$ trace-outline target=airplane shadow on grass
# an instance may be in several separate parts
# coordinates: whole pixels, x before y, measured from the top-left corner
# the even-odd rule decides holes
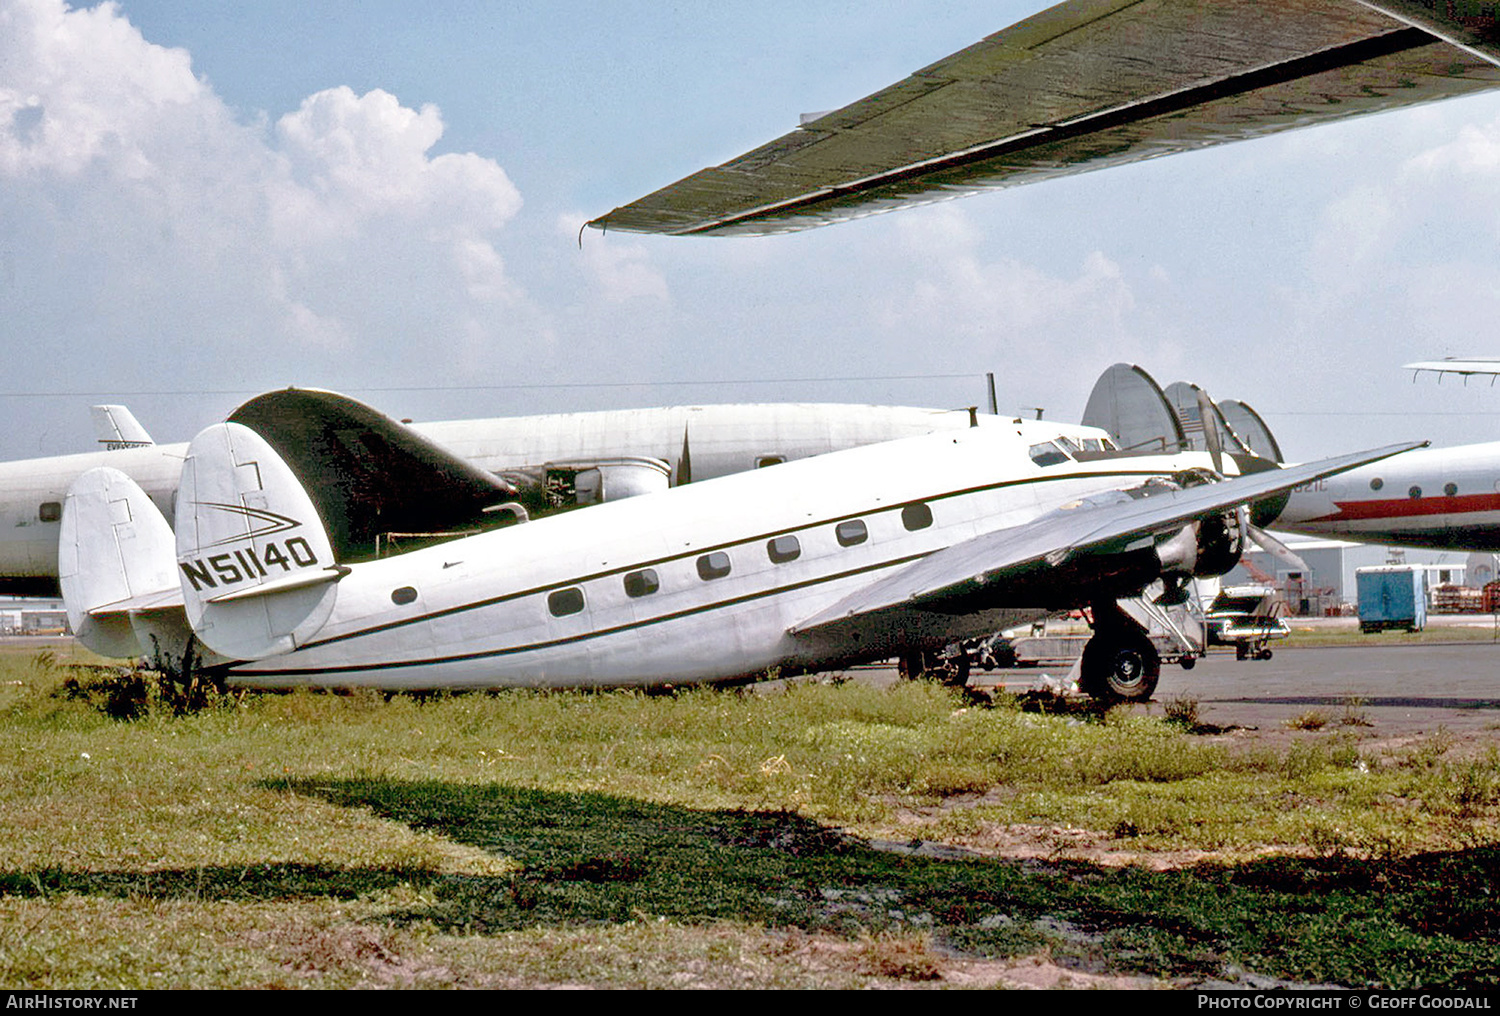
[[[938,858],[883,851],[795,813],[692,809],[597,793],[566,793],[505,786],[372,779],[274,781],[266,785],[352,807],[509,858],[517,870],[502,875],[453,875],[422,868],[351,868],[283,863],[161,871],[72,871],[61,868],[0,872],[0,895],[36,897],[58,893],[212,901],[352,898],[404,885],[419,887],[428,902],[382,914],[391,924],[428,924],[454,934],[494,934],[535,927],[597,926],[658,917],[684,924],[728,921],[854,937],[907,930],[930,933],[936,947],[972,957],[1002,957],[1047,950],[1056,962],[1090,970],[1136,971],[1183,979],[1217,978],[1233,966],[1306,984],[1467,987],[1500,985],[1500,845],[1383,861],[1344,857],[1272,858],[1159,872],[1082,863]]]

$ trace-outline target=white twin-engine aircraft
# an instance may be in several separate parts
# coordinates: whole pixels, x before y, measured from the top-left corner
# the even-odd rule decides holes
[[[847,450],[496,529],[383,559],[340,562],[312,492],[260,434],[233,421],[206,428],[189,446],[176,497],[176,532],[135,482],[111,467],[94,468],[75,481],[63,507],[59,553],[60,577],[74,631],[94,650],[114,657],[156,652],[222,669],[230,686],[372,686],[389,689],[636,686],[751,680],[775,668],[784,673],[819,670],[929,649],[1069,607],[1092,605],[1096,630],[1083,657],[1082,686],[1103,699],[1150,697],[1160,665],[1148,639],[1114,604],[1162,579],[1169,599],[1193,575],[1221,574],[1235,564],[1249,523],[1246,505],[1325,476],[1417,446],[1409,444],[1220,481],[1206,453],[1136,454],[1108,451],[1095,428],[1019,420]]]

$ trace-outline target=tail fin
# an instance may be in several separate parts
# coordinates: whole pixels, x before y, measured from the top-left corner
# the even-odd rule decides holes
[[[132,627],[130,611],[179,599],[172,530],[157,507],[132,479],[111,467],[98,467],[81,474],[69,488],[62,512],[59,541],[59,578],[72,630],[85,646],[106,657],[136,656],[145,651]]]
[[[219,654],[240,659],[255,659],[292,651],[316,635],[333,611],[337,580],[349,571],[336,563],[327,531],[311,499],[281,457],[258,434],[236,423],[223,423],[205,429],[190,444],[176,500],[176,555],[187,618],[201,641]]]
[[[123,448],[148,447],[154,444],[149,434],[135,418],[128,408],[122,405],[98,405],[90,407],[98,442],[111,450]]]

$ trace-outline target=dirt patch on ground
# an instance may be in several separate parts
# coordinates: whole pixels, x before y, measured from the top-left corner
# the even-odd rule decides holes
[[[1145,851],[1122,846],[1119,840],[1100,832],[1071,827],[1015,824],[988,826],[962,837],[950,837],[944,841],[915,840],[907,841],[872,840],[872,847],[892,852],[952,859],[967,856],[1004,858],[1042,863],[1081,861],[1108,867],[1134,866],[1159,871],[1179,869],[1207,861],[1228,859],[1226,854],[1199,850]],[[919,826],[930,820],[911,812],[904,812],[900,817],[907,826]],[[1234,859],[1244,859],[1244,852],[1238,852]]]

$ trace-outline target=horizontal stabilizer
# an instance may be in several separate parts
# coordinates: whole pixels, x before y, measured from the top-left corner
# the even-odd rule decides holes
[[[353,399],[325,390],[292,388],[265,393],[238,407],[228,419],[257,433],[289,467],[325,519],[337,562],[346,563],[376,557],[378,540],[387,533],[435,533],[487,528],[496,523],[485,511],[514,500],[514,489],[504,480],[476,466],[401,423]]]
[[[337,580],[348,571],[336,564],[331,543],[315,506],[289,467],[264,439],[240,424],[226,423],[206,428],[190,444],[176,499],[176,556],[188,621],[199,640],[220,655],[238,659],[257,659],[294,650],[320,629],[334,608]]]
[[[1127,498],[1111,503],[1081,504],[1024,524],[984,534],[939,551],[857,592],[790,629],[796,635],[879,612],[901,608],[941,611],[1005,589],[1007,585],[1057,569],[1082,553],[1122,551],[1133,542],[1318,479],[1425,445],[1421,443],[1407,443],[1163,493],[1137,500]]]
[[[79,475],[68,491],[63,508],[59,539],[59,577],[71,627],[84,646],[108,658],[135,656],[145,651],[131,625],[131,611],[182,604],[176,574],[173,532],[158,508],[131,478],[111,467],[98,467]]]

